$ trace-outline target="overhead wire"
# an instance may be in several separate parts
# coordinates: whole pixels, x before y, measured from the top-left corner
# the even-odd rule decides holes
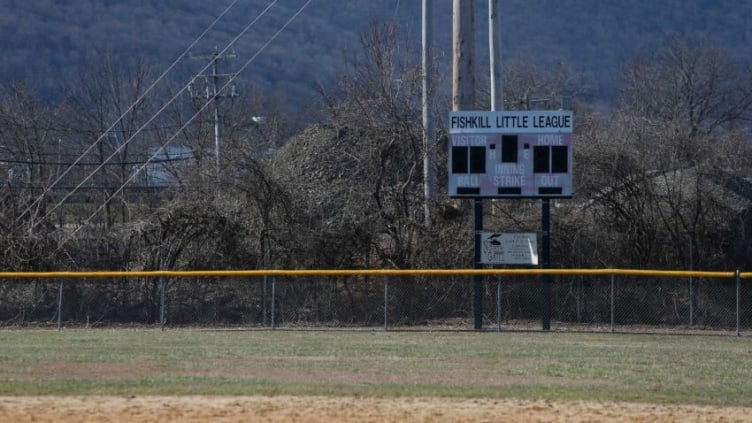
[[[15,224],[43,199],[49,189],[51,189],[63,179],[74,167],[81,160],[101,141],[115,128],[117,124],[141,102],[156,86],[200,41],[235,5],[240,0],[233,0],[214,20],[168,67],[112,124],[83,152],[77,160],[57,177],[44,191],[18,215],[14,221]],[[31,229],[37,225],[33,225]]]
[[[18,164],[40,166],[69,166],[74,162],[66,161],[53,161],[31,160],[2,160],[1,164]],[[148,163],[144,160],[130,160],[128,161],[121,161],[109,163],[93,162],[79,162],[75,165],[81,167],[102,166],[123,166],[142,165]],[[169,162],[190,160],[194,158],[192,155],[189,156],[185,154],[176,154],[175,157],[156,160],[151,162]],[[55,187],[50,187],[49,191]]]
[[[235,72],[233,77],[229,78],[206,103],[189,118],[181,128],[177,131],[145,162],[144,167],[152,160],[158,156],[160,152],[176,138],[183,129],[184,129],[210,105],[216,96],[234,82],[234,78],[245,70],[306,8],[313,0],[307,0],[274,34],[257,50],[255,54],[251,57]],[[79,231],[84,227],[89,224],[94,217],[102,210],[106,207],[113,198],[122,192],[125,187],[136,177],[137,171],[122,184],[118,190],[114,192],[86,219],[61,241],[58,248],[60,248],[64,245]],[[233,43],[237,40],[239,36],[231,42]],[[229,46],[228,47],[219,54],[222,54]],[[186,89],[185,87],[181,91]]]
[[[31,230],[47,218],[80,188],[100,170],[114,157],[150,124],[171,104],[184,92],[188,89],[189,85],[188,83],[177,92],[139,128],[104,160],[102,161],[101,165],[90,172],[74,189],[61,199],[56,202],[55,205],[48,209],[43,217],[32,224],[29,230]],[[217,54],[221,55],[225,53],[262,17],[279,1],[274,0],[235,37]],[[207,107],[214,97],[211,97],[203,107],[185,124],[178,129],[165,145],[177,136],[197,115]],[[200,74],[207,70],[211,65],[211,61],[198,72]],[[152,158],[159,154],[163,148],[160,148]],[[62,176],[54,182],[58,183]],[[149,160],[145,161],[148,165]],[[94,147],[90,147],[88,151]],[[126,182],[130,182],[131,178]],[[226,88],[226,85],[221,88]]]

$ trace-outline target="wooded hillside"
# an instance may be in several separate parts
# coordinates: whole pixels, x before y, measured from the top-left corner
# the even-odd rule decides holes
[[[752,0],[673,0],[626,2],[615,0],[503,0],[501,6],[504,57],[508,60],[554,66],[563,61],[585,76],[596,99],[611,96],[618,82],[618,71],[627,57],[653,48],[669,35],[693,36],[723,47],[736,58],[752,56]],[[6,0],[0,3],[0,44],[5,58],[0,63],[0,73],[6,81],[21,80],[46,94],[59,98],[60,78],[75,78],[84,68],[93,66],[101,50],[110,50],[121,60],[144,59],[160,70],[165,68],[230,4],[230,0],[210,2],[195,0],[139,1],[75,0],[63,2],[51,0]],[[372,23],[395,19],[405,27],[401,35],[410,46],[420,44],[420,2],[399,0],[353,0],[321,1],[315,0],[241,76],[244,83],[268,89],[295,105],[308,104],[315,96],[313,88],[317,82],[331,83],[346,67],[349,58],[359,52],[358,33]],[[251,57],[305,1],[287,0],[274,5],[236,44],[236,67]],[[264,0],[245,0],[238,2],[194,50],[196,54],[207,53],[226,44],[270,4]],[[440,66],[449,67],[451,27],[451,1],[439,1],[434,4],[435,39],[437,50],[443,52]],[[479,64],[485,63],[487,34],[486,2],[476,1]],[[183,79],[199,70],[201,62],[188,60],[179,67]]]

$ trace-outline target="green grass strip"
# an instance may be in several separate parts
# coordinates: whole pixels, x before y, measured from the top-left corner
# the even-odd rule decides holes
[[[213,331],[171,330],[166,332],[125,330],[0,330],[0,395],[280,395],[433,396],[570,400],[591,400],[752,406],[752,339],[745,337],[571,333],[377,332]]]

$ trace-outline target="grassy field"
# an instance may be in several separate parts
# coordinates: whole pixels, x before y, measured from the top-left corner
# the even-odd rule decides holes
[[[172,330],[164,332],[120,329],[114,330],[0,330],[0,396],[34,395],[325,395],[392,397],[399,396],[445,396],[450,397],[620,401],[660,403],[752,406],[752,337],[563,333],[384,332],[218,331]]]

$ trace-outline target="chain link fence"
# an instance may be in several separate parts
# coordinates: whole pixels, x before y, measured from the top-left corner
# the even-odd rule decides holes
[[[125,272],[116,272],[116,276],[76,277],[75,273],[62,276],[0,278],[0,321],[5,326],[90,327],[98,326],[141,325],[163,327],[205,326],[261,328],[363,328],[380,329],[473,330],[476,313],[473,306],[474,288],[472,277],[460,270],[437,273],[417,271],[374,273],[352,271],[341,274],[321,272],[301,275],[265,274],[261,271],[248,271],[252,276],[230,274],[221,276],[190,272],[186,275],[130,276]],[[542,330],[541,318],[546,312],[545,304],[550,304],[550,329],[561,331],[579,330],[596,331],[734,331],[738,334],[752,330],[752,274],[720,272],[709,278],[707,272],[683,272],[682,276],[655,274],[610,274],[606,271],[592,272],[571,270],[550,276],[550,296],[547,302],[540,275],[488,272],[482,276],[482,324],[484,330]]]

